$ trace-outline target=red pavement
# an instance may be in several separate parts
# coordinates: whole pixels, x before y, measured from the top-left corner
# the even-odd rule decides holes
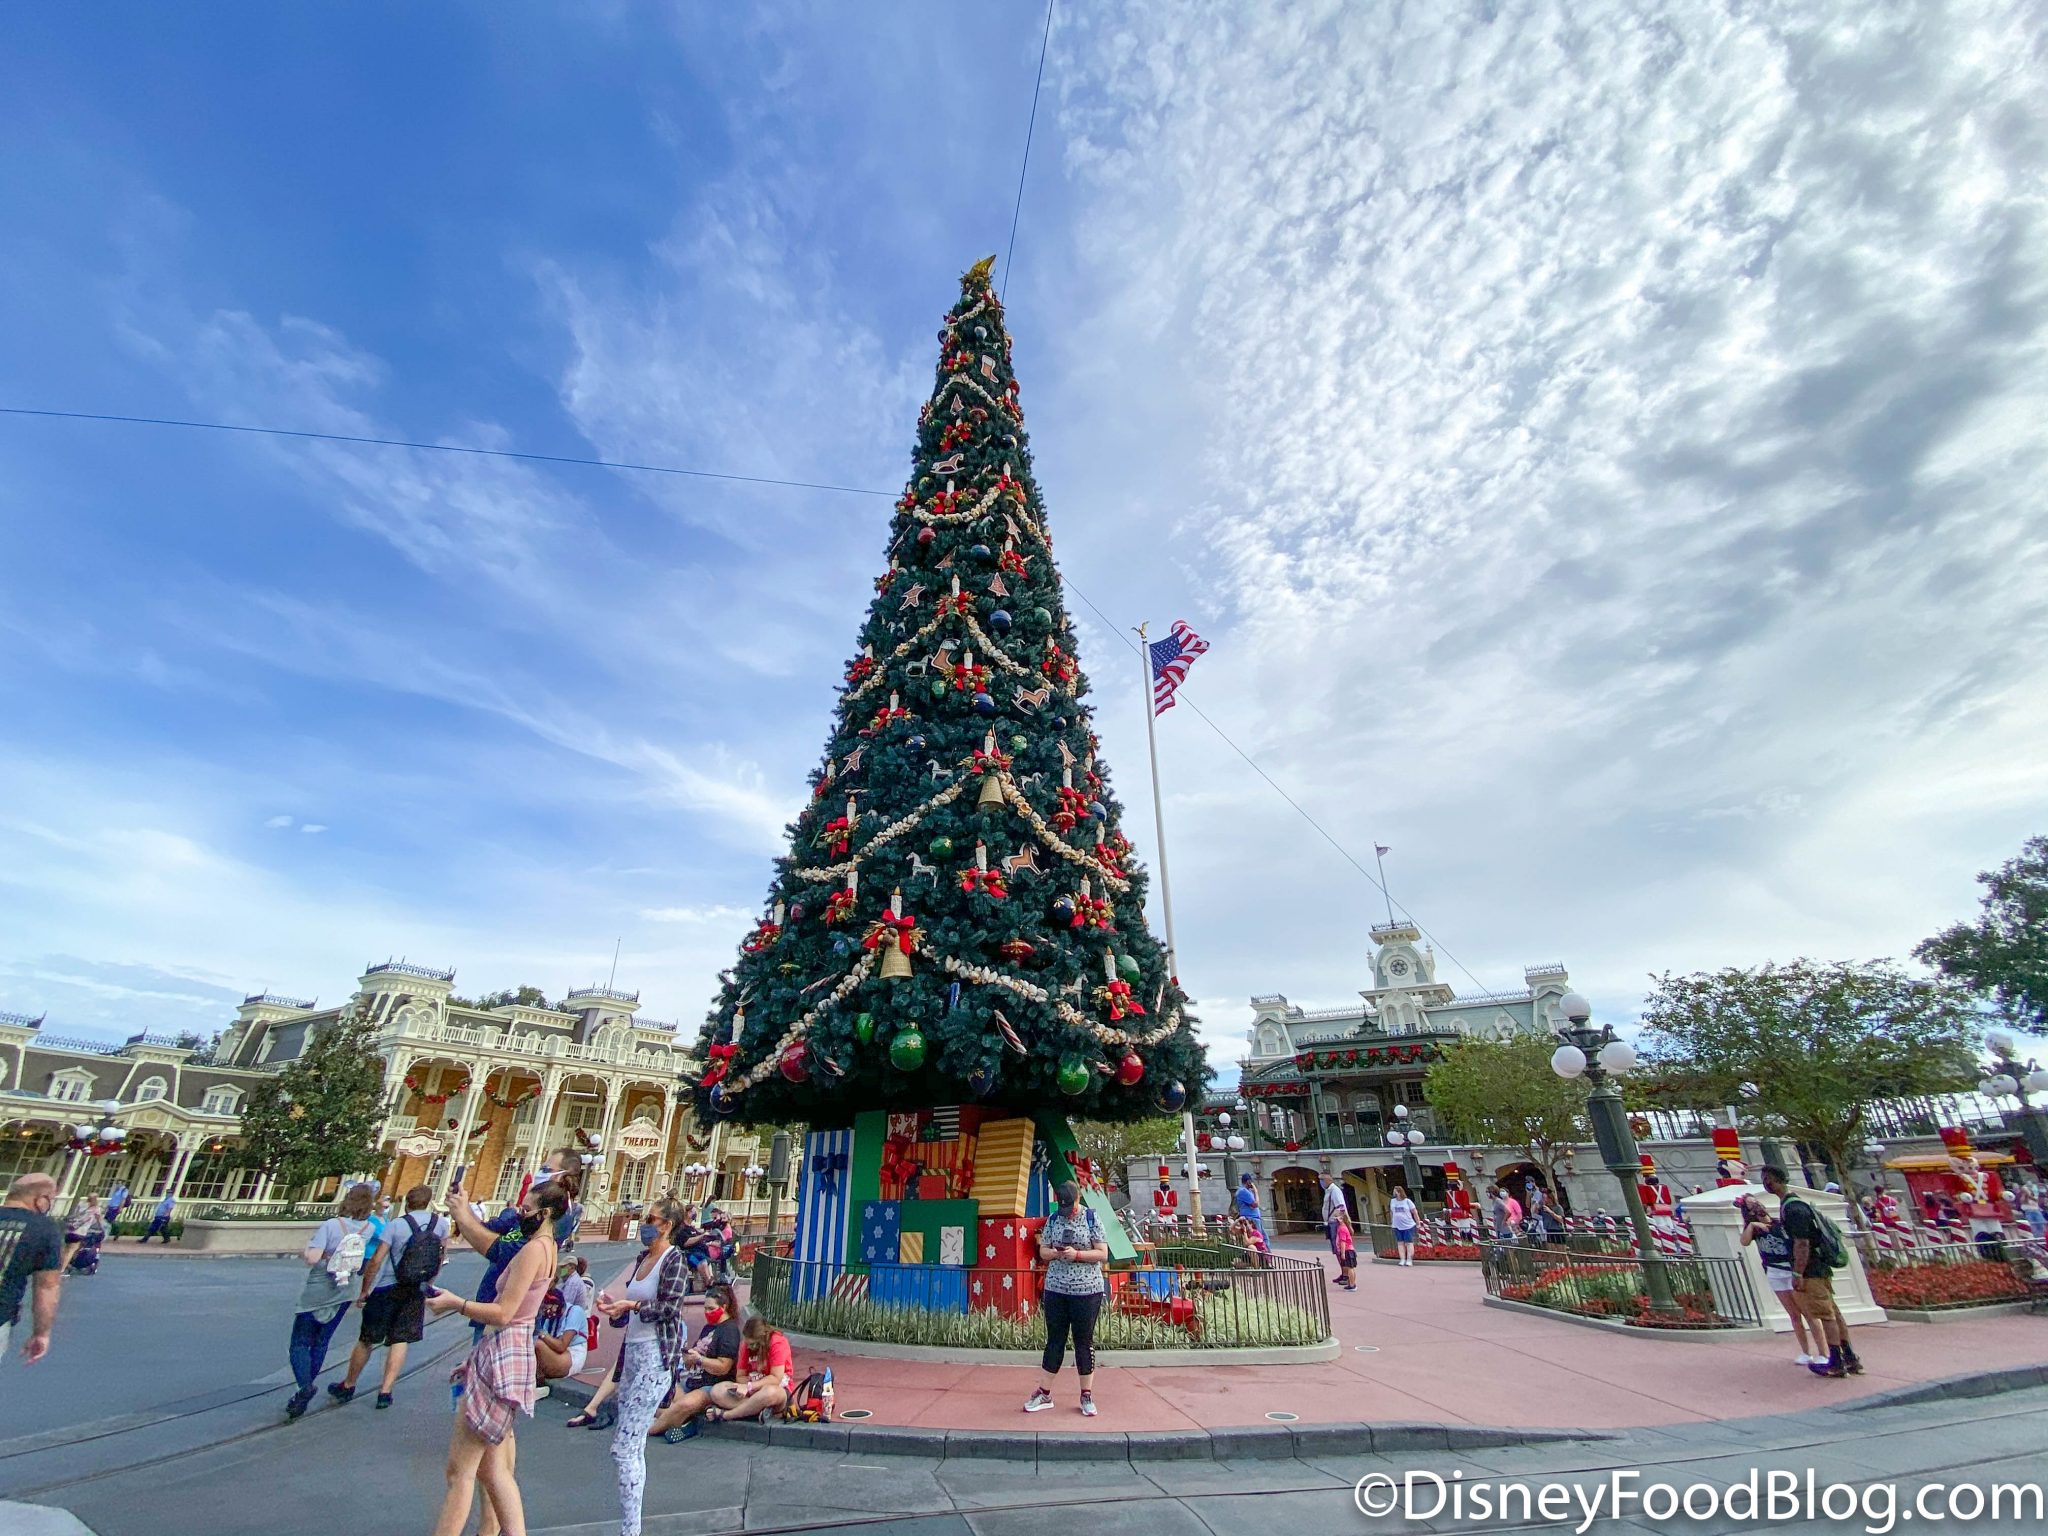
[[[2048,1324],[2038,1317],[2009,1315],[1938,1324],[1891,1323],[1854,1330],[1867,1373],[1849,1381],[1825,1380],[1794,1364],[1792,1340],[1704,1342],[1618,1334],[1484,1306],[1477,1268],[1457,1265],[1398,1267],[1363,1263],[1356,1294],[1331,1288],[1332,1314],[1343,1352],[1331,1363],[1283,1366],[1102,1368],[1096,1382],[1101,1415],[1083,1420],[1069,1361],[1054,1410],[1025,1418],[1020,1407],[1040,1378],[1035,1366],[950,1365],[799,1352],[799,1368],[832,1365],[839,1409],[870,1409],[872,1425],[1077,1432],[1164,1431],[1265,1423],[1269,1411],[1292,1412],[1303,1422],[1415,1421],[1521,1427],[1621,1428],[1794,1411],[1979,1369],[2048,1361]]]

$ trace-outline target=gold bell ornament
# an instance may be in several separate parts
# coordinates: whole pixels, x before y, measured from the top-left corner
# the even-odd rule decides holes
[[[1005,796],[999,778],[992,773],[984,776],[979,793],[977,805],[979,809],[999,808],[1005,804]]]
[[[908,949],[915,936],[914,919],[904,917],[901,894],[899,889],[892,892],[889,913],[878,921],[872,937],[881,949],[879,976],[885,980],[907,979],[913,974]]]

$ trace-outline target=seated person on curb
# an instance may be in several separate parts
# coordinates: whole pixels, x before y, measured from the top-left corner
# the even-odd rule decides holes
[[[705,1297],[705,1326],[683,1358],[685,1370],[677,1379],[675,1394],[657,1416],[648,1432],[676,1443],[697,1433],[697,1418],[711,1403],[711,1388],[717,1384],[732,1381],[741,1349],[741,1326],[732,1289],[722,1284],[712,1286]]]
[[[731,1231],[722,1214],[715,1205],[707,1204],[703,1210],[701,1223],[684,1247],[686,1261],[707,1289],[714,1282],[716,1265],[731,1242]]]
[[[733,1379],[710,1387],[711,1406],[704,1413],[708,1421],[759,1418],[779,1411],[788,1401],[795,1387],[793,1354],[787,1338],[759,1314],[749,1317],[743,1328]]]
[[[535,1343],[538,1378],[545,1382],[573,1375],[583,1369],[588,1353],[588,1313],[581,1305],[564,1303],[559,1330],[552,1334],[535,1334]]]

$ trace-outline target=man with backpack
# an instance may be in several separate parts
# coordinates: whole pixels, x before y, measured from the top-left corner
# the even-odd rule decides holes
[[[351,1399],[374,1348],[385,1346],[387,1353],[375,1407],[388,1409],[409,1345],[422,1340],[425,1321],[425,1293],[445,1261],[450,1230],[446,1217],[430,1211],[431,1189],[420,1183],[406,1193],[404,1214],[390,1220],[366,1260],[362,1274],[363,1316],[344,1380],[329,1386],[329,1393],[343,1403]]]
[[[1784,1169],[1767,1166],[1760,1177],[1767,1192],[1781,1199],[1780,1216],[1783,1229],[1792,1246],[1791,1265],[1801,1306],[1809,1321],[1823,1332],[1829,1351],[1825,1361],[1808,1365],[1815,1374],[1835,1378],[1862,1373],[1863,1365],[1849,1341],[1848,1330],[1834,1301],[1832,1273],[1847,1263],[1846,1249],[1840,1231],[1806,1199],[1793,1194],[1789,1178]]]

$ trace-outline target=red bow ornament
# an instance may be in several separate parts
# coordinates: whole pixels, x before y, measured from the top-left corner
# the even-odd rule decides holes
[[[870,722],[866,729],[869,734],[877,733],[892,724],[911,718],[910,711],[899,706],[890,706],[880,709]]]
[[[873,923],[862,941],[864,950],[876,951],[893,942],[902,954],[907,956],[913,953],[918,934],[914,915],[884,913]]]
[[[1066,655],[1056,641],[1048,640],[1046,657],[1040,662],[1040,670],[1045,676],[1062,685],[1071,684],[1076,674],[1072,661]]]
[[[1082,792],[1063,785],[1058,791],[1058,807],[1051,819],[1054,827],[1061,832],[1070,831],[1087,817],[1088,802]]]
[[[990,868],[971,868],[963,872],[961,880],[961,889],[964,894],[972,895],[978,891],[994,899],[1006,899],[1008,893],[999,870]]]
[[[972,755],[972,768],[975,775],[985,775],[998,772],[1007,772],[1012,766],[1012,756],[998,751],[991,752],[983,749],[975,749]],[[976,671],[986,671],[977,666]]]
[[[1028,557],[1019,554],[1013,549],[1005,549],[999,557],[998,566],[1000,571],[1022,577],[1028,575]]]
[[[1145,1016],[1146,1009],[1133,995],[1131,985],[1121,980],[1108,982],[1099,995],[1105,1001],[1111,1021],[1121,1021],[1128,1015]]]
[[[851,889],[842,889],[833,893],[828,897],[824,912],[824,921],[829,924],[841,921],[851,914],[856,901],[856,892]]]
[[[864,655],[852,661],[848,669],[846,679],[848,685],[857,685],[867,679],[876,669],[875,658]],[[883,578],[877,591],[886,591],[887,578]]]
[[[832,856],[844,856],[850,849],[850,836],[853,825],[852,818],[841,816],[828,821],[819,837],[819,841],[827,843]]]
[[[710,1065],[700,1081],[700,1086],[708,1088],[718,1083],[727,1075],[737,1050],[736,1044],[728,1043],[709,1046],[706,1052]]]
[[[769,918],[762,918],[759,923],[755,932],[742,942],[743,951],[751,954],[760,953],[775,943],[781,935],[783,929]]]
[[[1071,927],[1078,929],[1090,928],[1103,932],[1113,931],[1113,920],[1110,902],[1105,898],[1084,894],[1073,897],[1075,912]]]

